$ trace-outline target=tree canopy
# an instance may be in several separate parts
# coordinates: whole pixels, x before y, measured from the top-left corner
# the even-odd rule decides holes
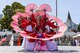
[[[78,30],[80,33],[80,22],[78,26]]]
[[[12,16],[17,12],[24,12],[25,6],[24,6],[21,4],[17,2],[13,2],[11,6],[10,5],[6,5],[2,12],[3,12],[4,15],[0,21],[1,27],[1,29],[6,29],[11,30],[12,29],[10,25],[10,24],[12,20]]]

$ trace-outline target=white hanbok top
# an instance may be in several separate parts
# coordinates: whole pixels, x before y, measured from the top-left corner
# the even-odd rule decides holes
[[[26,27],[27,32],[28,31],[32,31],[32,26],[30,25]]]
[[[48,32],[50,32],[50,27],[47,25],[44,27],[47,28]]]

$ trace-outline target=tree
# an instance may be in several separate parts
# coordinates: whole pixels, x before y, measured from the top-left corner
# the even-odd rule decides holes
[[[17,9],[20,13],[21,12],[23,11],[24,13],[25,6],[21,6],[23,5],[17,2],[13,2],[15,3],[12,3],[12,7],[14,15],[17,11]]]
[[[12,20],[12,16],[17,12],[24,12],[25,6],[24,6],[21,4],[17,2],[13,2],[15,3],[12,3],[11,7],[10,5],[6,5],[2,12],[3,12],[4,16],[3,17],[0,21],[0,24],[3,26],[0,28],[5,29],[11,30],[12,29],[10,25],[10,24]]]
[[[80,22],[78,26],[78,30],[80,33]]]

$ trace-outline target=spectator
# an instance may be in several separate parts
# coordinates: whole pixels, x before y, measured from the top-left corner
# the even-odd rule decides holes
[[[14,35],[12,35],[12,36],[9,43],[11,47],[12,46],[14,45]]]
[[[76,46],[76,43],[74,39],[71,40],[71,45],[74,46]]]

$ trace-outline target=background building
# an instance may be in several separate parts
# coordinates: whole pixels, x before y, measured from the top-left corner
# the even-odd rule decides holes
[[[71,18],[69,11],[68,14],[67,21],[65,23],[67,26],[67,32],[72,32],[72,30],[78,31],[78,25],[73,22]]]
[[[72,36],[76,34],[77,34],[78,30],[78,25],[73,22],[70,15],[70,12],[68,12],[67,22],[66,20],[65,24],[67,25],[67,29],[65,33],[65,35],[69,35]]]

